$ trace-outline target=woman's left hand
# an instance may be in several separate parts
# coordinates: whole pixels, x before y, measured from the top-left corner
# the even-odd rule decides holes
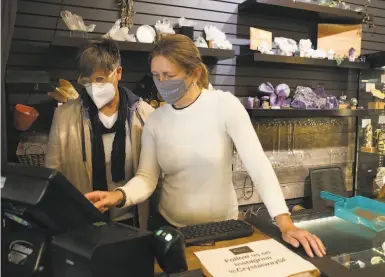
[[[302,245],[306,252],[309,257],[314,257],[313,251],[318,257],[323,257],[326,253],[326,249],[321,240],[316,236],[306,230],[297,227],[293,225],[292,227],[287,228],[282,231],[282,237],[284,241],[288,243],[297,248]]]
[[[302,245],[306,252],[309,257],[314,257],[313,251],[319,257],[323,257],[326,253],[326,249],[321,240],[316,236],[307,231],[300,228],[296,227],[288,214],[282,214],[275,217],[277,224],[281,231],[283,240],[288,243],[297,248]]]

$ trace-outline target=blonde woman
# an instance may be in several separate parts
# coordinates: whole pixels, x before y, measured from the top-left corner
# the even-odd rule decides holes
[[[178,227],[194,224],[232,219],[238,219],[238,204],[232,181],[232,152],[234,143],[272,218],[276,220],[285,241],[297,247],[301,244],[309,256],[313,256],[313,252],[320,257],[326,254],[325,248],[319,238],[309,232],[296,227],[291,220],[280,186],[274,171],[263,150],[247,113],[238,99],[229,92],[208,89],[209,85],[207,68],[202,62],[199,51],[190,39],[181,35],[169,35],[158,42],[151,56],[151,69],[157,89],[167,104],[155,111],[148,119],[145,125],[142,137],[142,149],[139,168],[134,178],[125,185],[112,192],[95,192],[85,195],[101,211],[120,205],[125,207],[137,204],[149,198],[155,189],[161,171],[159,212],[150,225],[151,230],[166,224]]]

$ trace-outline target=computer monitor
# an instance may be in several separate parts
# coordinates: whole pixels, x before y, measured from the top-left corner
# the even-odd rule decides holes
[[[59,172],[55,170],[44,168],[29,167],[19,164],[7,164],[2,168],[1,177],[1,193],[3,214],[19,223],[28,227],[36,227],[44,229],[53,233],[60,233],[79,228],[98,222],[106,222],[110,220],[101,213]]]

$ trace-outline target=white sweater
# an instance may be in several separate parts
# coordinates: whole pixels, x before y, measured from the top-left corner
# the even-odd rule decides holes
[[[238,206],[236,194],[232,182],[232,163],[233,143],[265,204],[272,217],[289,212],[287,207],[278,180],[272,167],[262,148],[258,138],[246,111],[238,99],[229,92],[207,90],[203,90],[201,95],[192,105],[181,110],[177,110],[168,104],[158,109],[147,119],[142,136],[142,147],[138,172],[123,188],[127,196],[126,206],[139,203],[147,199],[155,190],[160,173],[162,169],[162,186],[159,210],[166,220],[177,227],[206,222],[234,219],[238,218]]]

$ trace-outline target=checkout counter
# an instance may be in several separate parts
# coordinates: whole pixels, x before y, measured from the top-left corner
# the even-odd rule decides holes
[[[166,258],[157,255],[160,249],[154,234],[111,222],[95,209],[60,173],[47,169],[39,169],[27,168],[20,165],[11,165],[2,169],[2,210],[4,219],[21,227],[14,231],[2,234],[3,259],[2,264],[2,276],[71,277],[96,277],[115,276],[138,277],[166,276],[155,261],[156,256],[158,260]],[[327,256],[323,258],[308,258],[302,248],[292,250],[315,265],[319,269],[298,276],[320,276],[337,277],[346,276],[385,277],[385,263],[373,265],[370,262],[374,255],[385,258],[379,247],[385,242],[385,232],[375,232],[365,227],[336,218],[331,210],[320,211],[306,210],[292,217],[297,225],[314,233],[323,240],[327,249]],[[251,236],[227,241],[216,242],[214,246],[202,246],[180,247],[182,256],[166,260],[173,268],[177,262],[187,265],[189,272],[166,275],[170,277],[211,276],[203,267],[193,252],[204,250],[233,246],[271,238],[283,243],[280,233],[272,219],[254,216],[245,220],[254,227],[254,232]],[[351,266],[355,260],[364,263],[364,267]],[[159,245],[166,248],[170,245]]]

